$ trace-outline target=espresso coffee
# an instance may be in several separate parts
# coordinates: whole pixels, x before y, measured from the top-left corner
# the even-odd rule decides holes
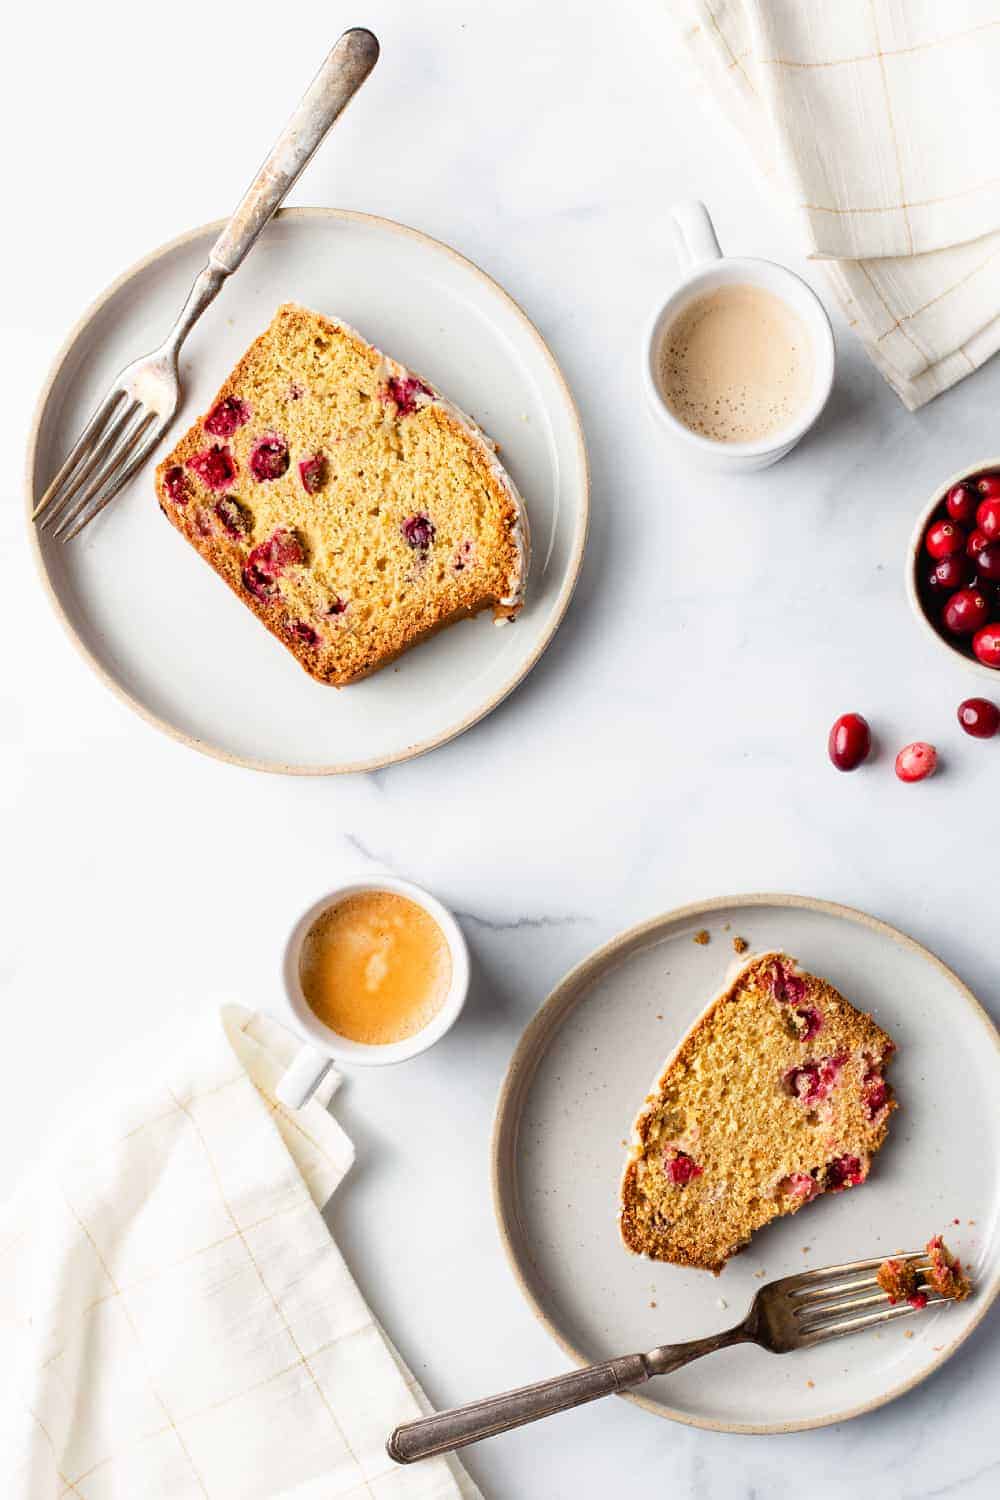
[[[318,1020],[345,1039],[373,1045],[387,1045],[415,1035],[438,1013],[448,994],[452,975],[451,951],[443,931],[427,911],[406,897],[390,891],[372,890],[349,895],[321,913],[305,936],[298,965],[303,995]]]
[[[806,405],[812,387],[813,361],[809,335],[802,320],[781,298],[758,285],[727,283],[694,299],[680,313],[664,335],[659,372],[660,390],[669,409],[689,430],[719,443],[745,443],[765,439],[791,425]]]

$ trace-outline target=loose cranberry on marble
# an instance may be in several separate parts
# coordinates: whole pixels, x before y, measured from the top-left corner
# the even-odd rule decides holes
[[[838,770],[847,772],[856,769],[869,755],[871,747],[871,738],[869,725],[862,715],[855,713],[847,713],[839,717],[831,728],[828,739],[828,752],[830,760]]]
[[[962,527],[949,520],[942,519],[932,523],[925,536],[925,546],[928,553],[937,560],[963,550],[966,544],[966,534]]]
[[[233,480],[237,471],[236,463],[227,445],[217,445],[194,455],[187,460],[187,467],[195,473],[209,489],[216,490],[225,489]]]
[[[985,626],[977,632],[972,641],[972,648],[977,659],[986,665],[995,668],[1000,668],[1000,624],[994,623]]]
[[[953,487],[948,493],[946,500],[946,509],[950,518],[968,528],[974,524],[976,510],[980,497],[970,484],[963,482]]]
[[[944,607],[943,620],[948,630],[957,635],[972,635],[988,622],[990,610],[986,597],[979,589],[963,588],[951,595]]]
[[[991,540],[1000,536],[1000,493],[982,501],[977,510],[976,523],[977,529],[981,531]]]
[[[273,481],[283,476],[289,467],[289,453],[287,445],[282,437],[272,434],[259,440],[252,451],[249,462],[252,475],[259,482]]]
[[[983,739],[992,738],[1000,728],[1000,709],[992,701],[979,697],[965,699],[958,707],[957,714],[960,725],[970,736]]]
[[[914,742],[900,749],[895,761],[895,774],[902,782],[911,783],[921,781],[934,773],[937,766],[937,753],[934,746],[926,742]]]
[[[251,412],[249,406],[237,396],[229,396],[218,402],[202,423],[208,432],[217,437],[229,437],[239,428],[250,420]]]

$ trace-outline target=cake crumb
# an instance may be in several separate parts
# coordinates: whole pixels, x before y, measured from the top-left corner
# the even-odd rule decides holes
[[[731,923],[727,922],[723,924],[723,930],[728,932],[731,928]]]
[[[904,1331],[904,1337],[911,1340],[914,1336],[914,1332],[911,1328]]]
[[[717,1304],[720,1309],[725,1310],[728,1308],[728,1302],[724,1298],[720,1297],[717,1300]]]
[[[755,1278],[759,1279],[763,1278],[766,1274],[765,1268],[762,1268],[754,1273]]]
[[[747,940],[741,936],[733,936],[732,943],[733,950],[738,954],[742,954],[746,952],[749,946]]]
[[[656,1018],[657,1020],[661,1020],[665,1017],[663,1017],[663,1013],[657,1013]]]
[[[806,1386],[811,1389],[815,1388],[815,1382],[811,1379],[806,1380]]]
[[[800,1248],[803,1254],[809,1254],[812,1246],[806,1245]]]
[[[654,1310],[657,1306],[657,1303],[654,1299],[649,1302],[649,1307]]]
[[[704,946],[710,942],[710,934],[707,929],[702,929],[694,934],[693,941],[697,944]]]

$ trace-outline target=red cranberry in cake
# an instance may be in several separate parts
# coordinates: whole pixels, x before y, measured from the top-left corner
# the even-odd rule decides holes
[[[390,376],[381,395],[384,401],[394,403],[399,417],[406,417],[416,412],[423,403],[418,399],[422,396],[432,400],[434,394],[427,385],[412,375],[401,378]]]
[[[187,504],[191,495],[191,489],[189,481],[180,465],[173,465],[165,471],[163,482],[170,500],[176,505],[183,506]]]
[[[217,444],[206,450],[195,454],[187,460],[187,468],[193,471],[209,489],[218,490],[227,488],[236,476],[237,466],[228,446]]]
[[[791,1174],[783,1179],[779,1185],[779,1192],[804,1203],[810,1201],[822,1191],[818,1182],[809,1172],[800,1171]]]
[[[673,1146],[668,1146],[664,1153],[664,1170],[669,1180],[674,1186],[684,1187],[695,1178],[702,1175],[704,1169],[694,1161],[690,1155],[681,1149]]]
[[[792,1011],[792,1023],[793,1029],[801,1041],[809,1041],[817,1035],[823,1026],[823,1016],[815,1005]]]
[[[828,1191],[837,1192],[863,1183],[866,1178],[866,1170],[860,1158],[850,1154],[844,1154],[827,1163],[824,1174],[825,1186]]]
[[[1000,623],[986,625],[975,634],[972,640],[972,648],[976,658],[985,665],[995,668],[1000,668]]]
[[[249,509],[233,496],[225,496],[215,503],[215,512],[227,536],[235,541],[249,536],[253,529],[253,516]]]
[[[842,1054],[807,1062],[789,1069],[784,1076],[783,1081],[786,1092],[806,1106],[810,1106],[828,1097],[838,1082],[843,1067],[848,1058]]]
[[[804,999],[806,992],[806,982],[804,977],[795,973],[791,966],[780,960],[768,972],[768,979],[774,999],[781,1003],[796,1003]]]
[[[317,494],[326,484],[329,470],[328,461],[323,453],[318,453],[299,462],[299,473],[302,484],[308,494]]]
[[[977,506],[981,498],[969,483],[964,482],[952,487],[946,498],[946,509],[950,518],[964,527],[969,527],[974,524]]]
[[[862,1083],[862,1100],[866,1115],[869,1120],[874,1120],[886,1106],[890,1097],[889,1087],[879,1067],[871,1066]]]
[[[219,401],[204,420],[204,428],[211,434],[218,437],[229,437],[240,427],[244,425],[250,420],[251,412],[249,406],[237,396],[229,396]]]
[[[305,621],[299,620],[292,623],[291,630],[296,640],[309,647],[318,646],[320,638],[318,632]]]
[[[326,615],[332,617],[338,616],[346,611],[348,602],[339,596],[334,596],[325,611]]]
[[[426,514],[413,514],[402,523],[401,530],[408,545],[412,548],[421,552],[427,552],[432,544],[436,534],[436,529]]]
[[[241,575],[243,584],[247,591],[260,602],[266,603],[276,598],[279,592],[277,581],[273,576],[267,573],[256,563],[249,560]]]
[[[937,767],[937,753],[934,746],[926,742],[914,742],[900,749],[895,761],[895,774],[902,782],[911,783],[921,781],[934,774]]]
[[[965,549],[966,541],[966,533],[961,527],[948,520],[939,520],[932,523],[925,536],[926,551],[936,560]]]
[[[831,762],[840,771],[852,771],[866,759],[871,750],[871,739],[869,725],[862,715],[855,713],[847,713],[839,717],[831,728],[828,740],[828,751]]]
[[[305,550],[301,540],[296,533],[279,527],[269,539],[251,550],[242,576],[245,587],[257,598],[262,601],[273,599],[278,593],[277,580],[287,568],[303,564],[306,559]]]
[[[992,701],[979,697],[965,699],[959,706],[957,713],[959,723],[966,733],[973,737],[985,739],[994,737],[1000,727],[1000,710]]]
[[[249,463],[251,473],[257,482],[271,482],[281,477],[287,472],[289,465],[289,451],[284,439],[271,433],[257,442],[251,453]]]

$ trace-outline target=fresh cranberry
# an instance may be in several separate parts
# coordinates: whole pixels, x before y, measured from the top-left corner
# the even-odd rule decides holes
[[[337,616],[345,612],[347,608],[347,602],[339,596],[334,596],[331,601],[325,612],[329,616]]]
[[[951,592],[969,584],[974,574],[974,567],[970,559],[962,553],[954,553],[935,562],[928,577],[928,584],[932,591]]]
[[[434,393],[421,381],[412,375],[405,378],[389,377],[381,396],[384,401],[395,403],[399,417],[409,416],[418,410],[420,403],[416,398],[421,395],[432,398]]]
[[[955,635],[971,635],[985,624],[989,617],[989,605],[984,594],[977,589],[963,588],[951,595],[944,607],[943,615],[944,625]]]
[[[830,760],[839,771],[851,771],[858,767],[869,755],[871,747],[870,727],[864,717],[856,713],[847,713],[839,717],[831,728],[828,740],[828,751]]]
[[[992,541],[988,540],[979,548],[975,560],[974,567],[979,580],[992,583],[1000,582],[1000,536]]]
[[[299,620],[292,623],[290,627],[291,632],[295,639],[308,646],[313,647],[319,644],[319,636],[316,630],[305,621]]]
[[[411,548],[424,552],[428,551],[435,538],[436,529],[426,514],[413,514],[404,521],[401,526],[402,534]]]
[[[307,493],[315,494],[323,488],[328,478],[328,463],[326,457],[322,453],[318,453],[301,461],[298,466],[301,481]]]
[[[664,1159],[664,1168],[668,1177],[673,1184],[679,1186],[685,1186],[695,1177],[702,1175],[704,1169],[699,1165],[684,1151],[678,1148],[668,1147]]]
[[[938,520],[931,525],[926,533],[925,546],[928,553],[937,560],[963,550],[966,544],[966,533],[961,527],[949,520]]]
[[[900,780],[907,783],[918,782],[932,775],[937,768],[937,753],[935,747],[926,742],[914,742],[900,749],[895,761],[895,773]]]
[[[234,540],[251,535],[253,527],[253,517],[249,509],[233,496],[225,496],[215,503],[215,511],[227,535]]]
[[[1000,475],[994,474],[979,476],[975,483],[975,487],[981,497],[990,498],[1000,497]]]
[[[809,1041],[817,1035],[823,1026],[823,1018],[820,1010],[812,1005],[793,1012],[797,1019],[796,1030],[800,1040],[804,1042]]]
[[[213,445],[211,448],[196,454],[187,460],[187,467],[195,473],[209,489],[216,490],[225,489],[233,480],[237,472],[235,460],[227,446]]]
[[[189,502],[191,492],[189,483],[180,465],[173,465],[164,473],[164,486],[171,501],[178,506],[184,506]]]
[[[981,531],[991,540],[1000,536],[1000,493],[982,501],[977,510],[976,523],[977,529]]]
[[[1000,624],[993,623],[985,626],[977,632],[972,641],[972,649],[978,660],[989,667],[1000,668]]]
[[[786,965],[779,962],[769,971],[772,994],[779,1003],[797,1003],[805,998],[806,990],[805,980],[800,976],[793,973]]]
[[[959,723],[966,733],[973,737],[985,739],[992,738],[1000,727],[1000,710],[992,701],[979,697],[964,700],[959,706],[957,712]]]
[[[838,1191],[862,1183],[866,1178],[860,1159],[856,1156],[846,1154],[830,1161],[825,1168],[825,1185],[829,1191]]]
[[[975,565],[977,561],[979,552],[989,543],[990,539],[985,533],[977,529],[972,531],[968,537],[966,545],[966,555]]]
[[[217,437],[229,437],[239,428],[250,420],[251,412],[249,406],[236,396],[229,396],[220,401],[205,418],[203,425],[208,432]]]
[[[272,434],[259,440],[252,451],[249,462],[252,475],[259,482],[273,481],[284,475],[289,466],[289,453],[287,445],[282,438]]]
[[[961,483],[952,488],[948,493],[946,500],[946,509],[951,519],[964,526],[969,526],[973,525],[979,497],[969,484]]]

